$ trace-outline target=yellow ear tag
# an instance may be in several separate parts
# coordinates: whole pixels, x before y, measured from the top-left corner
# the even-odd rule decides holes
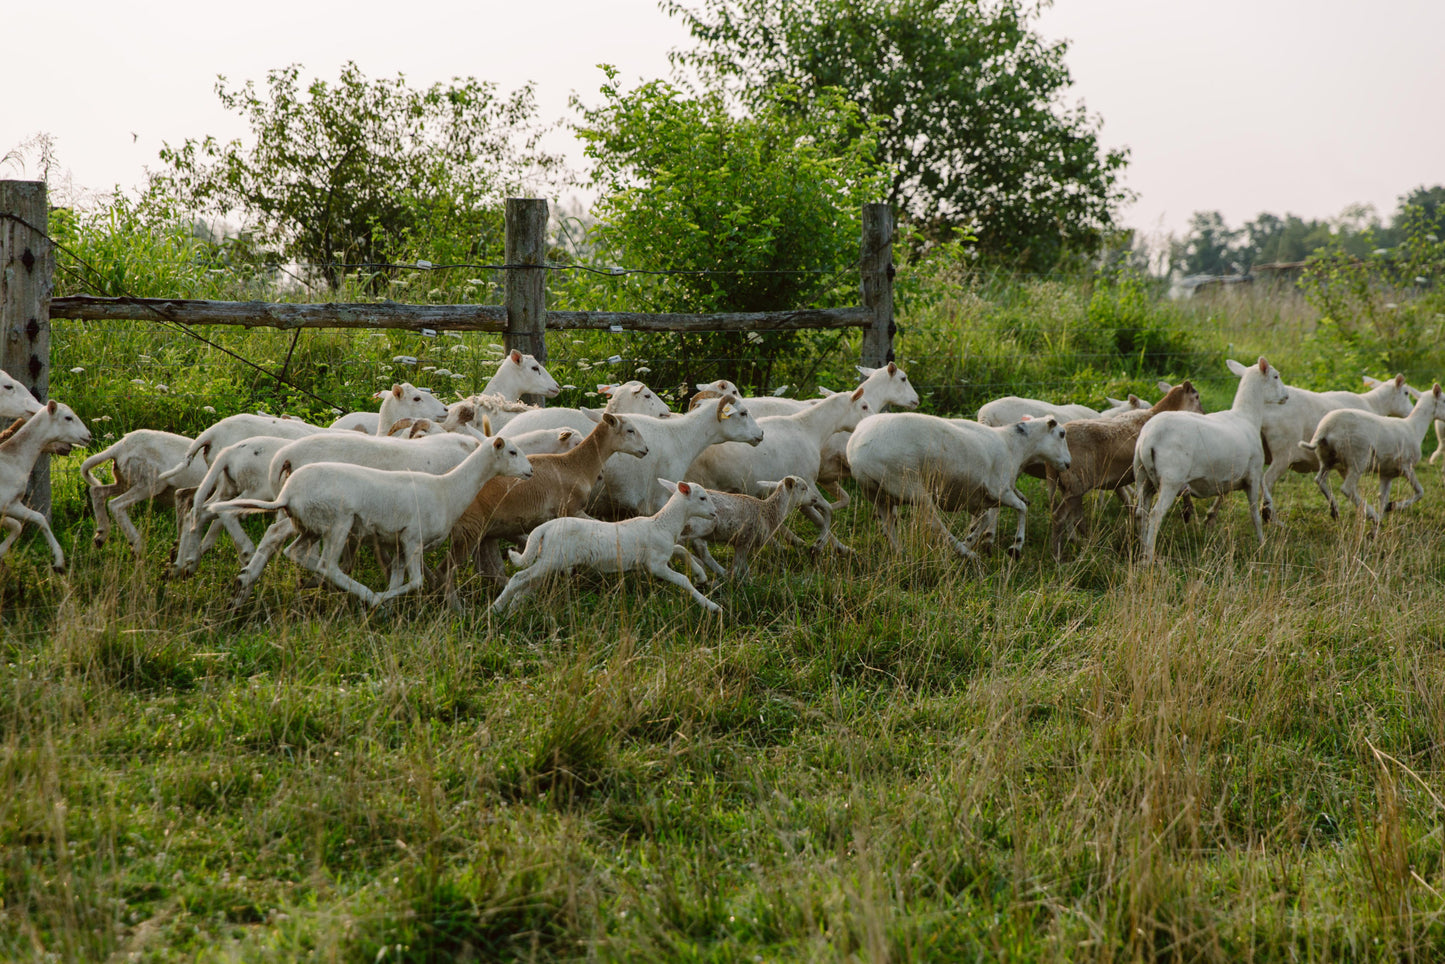
[[[723,411],[719,416],[719,420],[727,419],[732,417],[732,412],[731,407]]]

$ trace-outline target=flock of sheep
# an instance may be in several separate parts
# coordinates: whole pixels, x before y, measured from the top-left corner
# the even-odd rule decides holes
[[[1052,502],[1052,549],[1057,557],[1077,534],[1086,492],[1113,491],[1137,514],[1142,560],[1151,560],[1160,525],[1173,502],[1243,490],[1261,543],[1273,486],[1286,470],[1311,471],[1337,517],[1329,474],[1344,474],[1343,491],[1377,526],[1384,512],[1411,504],[1424,493],[1413,472],[1427,428],[1445,414],[1440,385],[1419,394],[1400,375],[1362,392],[1315,392],[1288,386],[1264,357],[1251,366],[1228,362],[1240,383],[1230,410],[1205,414],[1190,382],[1173,386],[1151,407],[1133,397],[1104,412],[1013,397],[988,403],[975,421],[884,410],[917,407],[919,397],[900,367],[863,369],[860,387],[816,399],[744,398],[729,381],[701,384],[688,412],[675,413],[640,381],[599,387],[609,398],[605,411],[525,405],[523,395],[555,396],[559,385],[532,356],[512,351],[480,394],[449,405],[406,383],[381,394],[380,412],[351,414],[324,428],[288,418],[243,414],[222,419],[193,439],[161,431],[135,430],[83,462],[100,546],[115,523],[139,557],[145,545],[127,510],[146,499],[175,503],[179,534],[170,574],[190,576],[224,531],[234,541],[243,567],[233,605],[243,601],[276,551],[374,606],[423,586],[425,549],[450,540],[440,575],[449,603],[459,605],[457,571],[469,562],[501,590],[492,607],[502,613],[553,575],[581,567],[607,572],[642,570],[675,584],[710,612],[719,610],[672,561],[679,558],[699,581],[728,572],[709,553],[708,543],[732,548],[732,576],[746,579],[752,554],[775,537],[805,544],[786,524],[796,510],[819,527],[814,548],[848,551],[831,533],[832,514],[850,500],[838,483],[850,475],[876,511],[882,530],[896,550],[898,507],[909,504],[966,559],[994,536],[1000,507],[1015,509],[1018,523],[1008,551],[1017,555],[1024,542],[1027,505],[1015,486],[1023,471],[1047,478]],[[20,504],[31,469],[41,455],[89,445],[91,435],[72,410],[54,401],[41,405],[16,381],[0,372],[0,418],[17,420],[0,438],[1,557],[28,521],[41,528],[59,570],[65,555],[43,516]],[[350,556],[358,546],[372,546],[390,578],[378,593],[349,575]],[[962,510],[980,514],[963,540],[955,537],[940,512]],[[1380,509],[1364,504],[1356,486],[1366,470],[1380,476]],[[238,521],[252,512],[276,517],[256,545]],[[1390,483],[1403,474],[1415,488],[1413,497],[1391,504]],[[501,555],[508,542],[524,544],[509,557],[518,569],[508,578]],[[110,461],[115,482],[106,485],[92,473]]]

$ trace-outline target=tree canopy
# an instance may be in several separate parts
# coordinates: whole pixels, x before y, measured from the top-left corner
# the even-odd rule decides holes
[[[241,217],[258,242],[286,258],[317,266],[335,286],[346,265],[425,256],[430,260],[464,260],[501,243],[500,199],[530,179],[546,178],[560,163],[539,149],[532,86],[503,97],[492,84],[464,77],[423,89],[411,89],[402,77],[368,80],[354,63],[347,63],[335,84],[318,78],[303,86],[299,64],[269,71],[264,92],[251,80],[236,88],[220,77],[215,90],[225,108],[242,114],[251,128],[250,142],[189,139],[161,151],[162,170],[152,175],[151,193],[204,211]]]
[[[1128,152],[1100,147],[1097,120],[1063,98],[1072,81],[1064,60],[1067,44],[1045,42],[1030,26],[1033,7],[1018,0],[809,0],[704,0],[700,8],[666,0],[664,9],[683,20],[701,47],[673,54],[676,62],[696,68],[706,81],[723,83],[748,104],[781,87],[797,89],[800,111],[825,90],[840,89],[877,123],[878,157],[893,170],[887,196],[903,216],[939,239],[961,227],[975,233],[981,253],[1025,269],[1048,268],[1069,250],[1093,252],[1102,236],[1115,227],[1116,210],[1129,194],[1119,183]]]

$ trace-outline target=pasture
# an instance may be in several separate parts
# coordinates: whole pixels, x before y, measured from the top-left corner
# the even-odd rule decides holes
[[[1112,499],[1093,504],[1090,539],[1059,564],[1048,554],[1045,497],[1033,479],[1025,554],[964,564],[905,509],[905,554],[892,554],[862,499],[837,516],[838,534],[857,554],[819,557],[774,547],[755,558],[753,584],[704,588],[725,612],[708,617],[672,588],[640,577],[586,577],[505,619],[491,616],[478,583],[463,587],[473,605],[456,616],[432,590],[371,613],[332,589],[299,588],[294,567],[269,567],[248,607],[228,611],[235,555],[223,548],[188,582],[162,580],[171,514],[139,512],[151,555],[138,566],[120,541],[92,550],[75,454],[55,463],[56,527],[72,568],[52,576],[42,542],[27,534],[0,574],[0,958],[72,960],[804,960],[1433,960],[1445,955],[1445,547],[1445,496],[1436,470],[1421,469],[1427,497],[1373,536],[1348,505],[1337,523],[1307,476],[1288,475],[1274,492],[1283,520],[1259,549],[1239,494],[1211,530],[1166,518],[1154,567],[1133,565],[1135,538]],[[931,307],[899,354],[939,411],[962,389],[949,365],[1018,373],[1068,357],[1089,292],[1042,287],[1003,310],[972,294]],[[1189,315],[1164,306],[1162,334],[1195,337],[1200,359],[1269,353],[1289,382],[1348,388],[1295,316]],[[1097,365],[1054,394],[1069,398],[1150,379]],[[996,337],[1009,319],[1048,301],[1038,326],[1052,354]],[[1159,372],[1199,380],[1210,411],[1226,405],[1233,380],[1217,361],[1212,370]],[[167,346],[131,346],[116,355],[160,358]],[[131,428],[146,415],[137,405],[113,410]]]

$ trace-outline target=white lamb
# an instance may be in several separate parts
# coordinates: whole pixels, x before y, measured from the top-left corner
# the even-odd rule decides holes
[[[1435,383],[1431,391],[1423,394],[1410,413],[1404,419],[1387,417],[1356,409],[1341,409],[1329,413],[1322,418],[1311,441],[1299,443],[1320,465],[1315,481],[1329,503],[1332,517],[1339,518],[1338,506],[1329,485],[1329,473],[1337,469],[1344,477],[1341,491],[1378,527],[1385,513],[1409,507],[1423,496],[1424,490],[1415,475],[1414,466],[1420,460],[1422,443],[1430,425],[1445,419],[1445,400],[1439,383]],[[1380,484],[1380,507],[1378,511],[1363,501],[1357,488],[1360,477],[1368,470],[1378,473]],[[1414,487],[1414,495],[1400,502],[1390,502],[1389,495],[1394,479],[1403,475]]]
[[[669,490],[658,484],[658,478],[680,479],[698,455],[711,444],[737,440],[754,446],[763,440],[763,431],[744,404],[732,395],[684,413],[661,418],[634,415],[627,418],[648,443],[648,455],[638,459],[609,459],[603,468],[602,485],[589,502],[588,511],[595,515],[606,513],[616,516],[648,515],[657,511],[668,498]]]
[[[1276,370],[1262,357],[1244,372],[1230,410],[1205,414],[1178,411],[1157,413],[1143,427],[1135,447],[1134,475],[1138,493],[1136,513],[1141,526],[1142,562],[1152,562],[1159,527],[1170,506],[1182,492],[1198,497],[1221,495],[1244,488],[1259,541],[1264,542],[1260,505],[1270,497],[1264,478],[1264,452],[1261,429],[1267,407],[1285,403],[1290,394]]]
[[[693,555],[719,576],[728,574],[709,552],[708,543],[730,546],[734,552],[730,573],[741,581],[749,578],[749,562],[753,553],[768,544],[783,527],[793,509],[819,508],[826,503],[813,485],[803,477],[791,475],[779,482],[770,481],[759,483],[758,490],[764,493],[763,498],[710,490],[708,494],[715,504],[716,517],[713,521],[696,520],[688,525],[683,536]]]
[[[395,422],[403,418],[425,418],[441,421],[448,417],[448,407],[427,390],[419,388],[407,382],[394,384],[389,391],[378,392],[376,397],[382,401],[378,412],[353,412],[342,416],[331,423],[329,427],[333,429],[357,431],[379,436],[386,436]]]
[[[550,398],[560,393],[560,386],[533,355],[513,350],[500,361],[496,372],[483,387],[481,395],[498,395],[513,401],[520,400],[524,395],[535,394]]]
[[[9,420],[28,418],[38,412],[43,406],[26,387],[2,370],[0,370],[0,419]]]
[[[911,413],[879,414],[862,421],[849,440],[846,453],[855,479],[876,508],[881,527],[895,550],[900,548],[896,528],[898,507],[902,504],[919,505],[927,521],[966,559],[976,558],[973,547],[989,521],[985,510],[1004,505],[1018,511],[1018,524],[1010,554],[1017,556],[1024,545],[1027,504],[1014,488],[1023,465],[1040,458],[1061,472],[1071,465],[1063,426],[1053,417],[1018,422],[996,428],[969,421]],[[964,509],[982,513],[963,540],[957,540],[939,514],[940,507],[949,511]]]
[[[644,383],[635,380],[619,385],[599,385],[598,390],[609,398],[604,410],[557,407],[533,410],[519,414],[509,420],[499,432],[510,439],[520,434],[541,429],[569,428],[584,436],[592,431],[604,412],[629,415],[638,414],[659,418],[667,417],[670,413],[668,406]]]
[[[4,540],[0,542],[0,558],[7,553],[27,521],[40,528],[51,549],[53,568],[59,572],[65,569],[64,554],[44,515],[22,504],[32,470],[42,453],[51,451],[64,454],[72,448],[88,445],[91,439],[89,430],[68,406],[51,400],[0,442],[0,521],[6,532]]]
[[[105,449],[87,458],[81,465],[81,475],[89,487],[89,495],[95,523],[94,545],[99,548],[107,541],[113,517],[137,557],[144,557],[144,540],[127,514],[131,506],[152,499],[167,505],[174,502],[176,490],[193,487],[204,477],[205,467],[189,464],[183,472],[160,481],[161,475],[183,460],[193,440],[180,434],[142,429],[129,432]],[[112,462],[113,484],[102,483],[91,472],[107,461]]]
[[[276,511],[285,516],[269,528],[251,563],[268,556],[294,531],[300,535],[286,550],[286,555],[374,606],[421,587],[424,549],[443,540],[486,482],[497,474],[528,478],[532,471],[525,455],[503,438],[479,446],[461,464],[443,476],[411,471],[391,471],[338,463],[317,463],[301,467],[290,475],[275,500],[234,500],[214,505],[215,512],[253,512]],[[393,563],[389,589],[379,594],[349,576],[339,565],[340,555],[353,534],[400,545],[401,557]],[[260,574],[260,568],[250,564],[240,575],[237,602],[242,600]],[[315,545],[319,550],[313,558],[306,551]]]
[[[531,593],[544,579],[575,567],[584,567],[609,574],[642,569],[687,591],[696,602],[712,613],[722,608],[701,594],[685,576],[668,566],[673,557],[690,558],[679,540],[689,519],[715,519],[716,511],[704,487],[657,479],[658,484],[670,494],[665,504],[653,515],[611,523],[588,518],[568,517],[551,520],[532,530],[522,553],[510,552],[512,562],[523,568],[514,574],[491,607],[498,613],[504,613],[519,599]]]

